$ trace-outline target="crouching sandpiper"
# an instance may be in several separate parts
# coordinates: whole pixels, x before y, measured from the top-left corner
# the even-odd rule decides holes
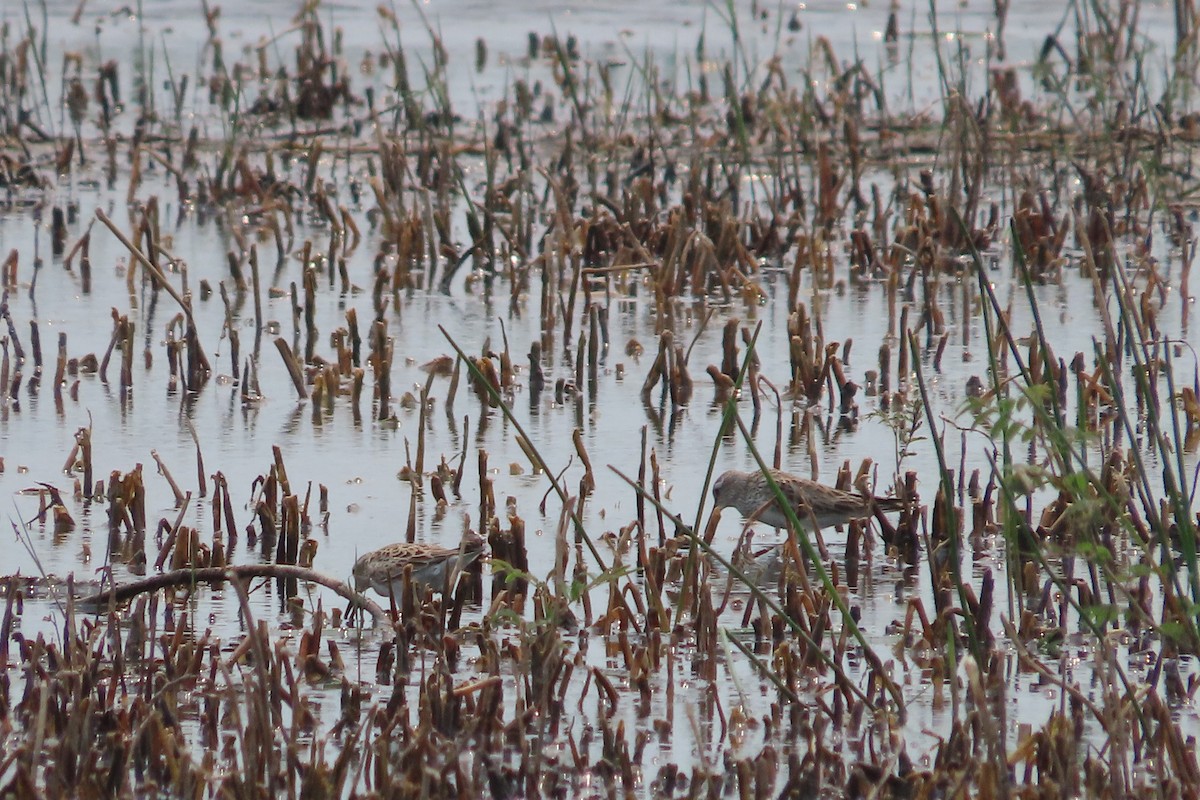
[[[440,592],[446,584],[448,571],[452,577],[465,569],[483,554],[484,540],[477,534],[469,531],[459,548],[449,548],[426,543],[394,543],[361,556],[354,565],[352,572],[356,590],[363,591],[369,587],[382,596],[401,598],[403,590],[405,568],[410,565],[412,582]]]

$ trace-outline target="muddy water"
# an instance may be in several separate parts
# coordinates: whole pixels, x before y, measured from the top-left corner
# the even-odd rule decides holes
[[[17,335],[28,352],[31,320],[37,322],[48,372],[37,394],[27,384],[0,408],[0,487],[18,530],[37,513],[37,498],[23,492],[43,481],[70,493],[74,477],[62,472],[77,429],[92,424],[97,478],[145,464],[150,524],[178,515],[166,480],[153,474],[155,450],[194,501],[186,519],[206,535],[212,531],[211,507],[199,496],[190,420],[200,438],[206,473],[221,470],[229,481],[240,527],[252,523],[250,484],[269,469],[274,445],[281,446],[293,486],[329,487],[329,516],[313,513],[318,570],[346,578],[357,555],[402,538],[412,499],[409,485],[396,477],[417,444],[418,410],[394,402],[395,424],[355,420],[345,399],[314,421],[310,403],[298,400],[273,343],[276,333],[297,344],[288,290],[302,278],[294,257],[280,271],[264,270],[264,331],[256,348],[252,298],[239,307],[242,354],[257,357],[263,401],[243,407],[221,330],[224,314],[219,295],[199,299],[199,284],[229,280],[225,254],[237,245],[218,219],[186,214],[166,246],[187,265],[172,277],[195,295],[196,324],[217,376],[196,396],[168,392],[164,329],[177,310],[168,297],[126,292],[124,248],[99,224],[93,230],[91,292],[49,252],[48,218],[15,198],[0,204],[0,252],[20,251],[19,289],[7,298]],[[763,373],[781,387],[787,382],[786,272],[768,269],[764,305],[679,305],[676,338],[694,345],[689,363],[697,389],[689,407],[676,417],[657,398],[646,408],[639,393],[656,346],[657,309],[643,290],[606,299],[609,342],[597,380],[560,404],[550,389],[534,400],[524,383],[512,399],[513,411],[548,462],[573,488],[583,474],[570,438],[579,428],[595,468],[596,489],[582,516],[593,536],[625,526],[634,518],[635,493],[606,465],[636,475],[643,429],[662,466],[665,504],[692,521],[721,418],[703,367],[720,363],[721,326],[731,317],[763,325],[758,344]],[[548,77],[548,69],[525,58],[529,32],[575,34],[585,58],[623,62],[626,81],[633,61],[652,53],[668,81],[688,79],[673,54],[694,50],[701,32],[714,59],[732,52],[729,26],[702,3],[523,3],[515,7],[466,1],[424,3],[424,21],[410,5],[398,9],[406,47],[429,58],[427,23],[442,36],[451,55],[450,92],[469,126],[476,109],[501,97],[512,76]],[[468,454],[462,495],[440,516],[427,497],[416,505],[418,539],[452,546],[479,519],[477,450],[487,450],[498,506],[510,496],[527,522],[532,573],[542,578],[550,572],[559,505],[537,510],[549,484],[531,469],[508,422],[462,386],[452,409],[445,406],[447,381],[438,378],[426,436],[427,465]],[[469,354],[507,339],[515,362],[524,369],[531,343],[541,338],[536,290],[510,314],[507,282],[468,281],[465,269],[448,295],[418,290],[404,295],[386,319],[397,346],[391,381],[397,396],[425,383],[419,364],[452,351],[438,324]],[[190,2],[146,3],[142,13],[89,3],[79,27],[65,22],[76,4],[48,4],[50,50],[80,50],[88,60],[120,59],[126,81],[133,72],[129,52],[152,53],[154,94],[163,114],[173,107],[162,87],[167,71],[192,74],[207,59],[200,10]],[[888,490],[899,456],[893,430],[877,415],[878,399],[860,394],[858,426],[843,430],[828,405],[784,410],[784,469],[830,482],[843,461],[877,463],[880,493]],[[844,55],[856,44],[869,64],[897,58],[881,44],[886,8],[812,2],[798,12],[798,33],[772,7],[766,21],[754,22],[748,5],[739,3],[739,19],[750,64],[777,50],[792,70],[809,60],[813,38],[824,35]],[[979,431],[961,437],[952,424],[971,425],[960,413],[968,378],[987,373],[982,323],[976,308],[962,309],[962,288],[947,280],[943,299],[950,339],[937,372],[929,350],[921,362],[953,466],[986,470],[991,442]],[[79,527],[61,536],[33,520],[19,537],[5,530],[1,572],[95,578],[106,564],[107,522],[102,505],[67,501]],[[820,319],[826,341],[854,341],[847,373],[862,385],[885,341],[897,352],[898,308],[889,308],[881,286],[813,288],[806,279],[799,296]],[[130,395],[92,375],[80,377],[79,394],[57,410],[49,386],[58,335],[66,334],[69,356],[104,355],[114,308],[131,316],[149,359],[137,352]],[[925,573],[908,573],[877,548],[868,573],[851,599],[874,646],[885,655],[898,641],[888,627],[903,620],[910,597],[931,605]],[[1058,355],[1090,354],[1101,329],[1088,282],[1068,269],[1063,285],[1038,287],[1038,301]],[[920,54],[933,34],[924,6],[900,16],[907,30],[886,91],[898,108],[918,108],[939,98],[936,63]],[[49,203],[76,209],[68,240],[72,242],[101,208],[128,230],[123,179],[108,187],[96,162],[61,182]],[[317,295],[318,352],[329,353],[328,336],[354,308],[362,325],[374,316],[370,294],[374,233],[347,258],[355,290],[345,295],[325,286]],[[220,26],[233,50],[276,34],[287,57],[290,6],[224,6]],[[910,754],[919,754],[946,726],[919,664],[898,659],[893,670],[911,698]],[[948,5],[938,25],[944,39],[961,35],[976,80],[982,73],[991,2]],[[352,65],[382,46],[372,3],[328,6],[329,22],[344,29],[346,58]],[[1061,700],[1056,690],[1014,670],[1010,724],[1040,723]],[[236,639],[240,629],[232,591],[203,591],[188,609],[195,627]],[[1037,4],[1014,4],[1007,42],[1011,60],[1032,59],[1049,25]],[[770,703],[775,694],[750,665],[731,654],[720,691],[729,703]],[[1001,302],[1011,299],[1014,332],[1026,335],[1033,324],[1020,288],[1011,284],[1010,254],[1002,247],[986,255]],[[935,493],[936,462],[925,426],[900,470],[917,470],[926,501]],[[548,382],[575,379],[574,348],[559,331],[545,360]],[[1158,317],[1160,328],[1194,346],[1190,305],[1172,297]],[[163,198],[165,219],[176,219],[174,182],[161,171],[149,173],[138,194]],[[698,756],[714,731],[700,724],[701,742],[679,734],[659,756],[680,764]],[[718,444],[717,469],[752,467],[749,449],[735,436]],[[217,139],[222,130],[202,91],[181,110]],[[327,157],[320,175],[344,191],[363,167]],[[35,601],[25,610],[25,635],[56,626],[51,602]],[[254,594],[254,613],[287,627],[272,586]],[[968,556],[976,575],[1004,567],[999,542]],[[758,445],[768,458],[775,443],[775,410],[768,406],[756,428]],[[730,551],[742,529],[735,513],[724,514],[716,549]],[[478,36],[489,42],[488,68],[477,74],[472,55]],[[1169,11],[1160,3],[1143,9],[1167,36]],[[327,230],[300,226],[296,240],[327,241]],[[258,560],[243,532],[233,561]],[[613,666],[594,640],[585,658],[600,667]],[[640,360],[625,354],[631,338],[647,347]],[[1090,647],[1068,642],[1087,671]],[[740,602],[722,620],[733,629],[741,624]],[[830,552],[836,555],[844,537],[829,530]],[[373,663],[373,636],[366,635],[364,663]],[[349,206],[365,229],[367,205]],[[1176,259],[1159,236],[1160,261]],[[689,662],[686,646],[677,653],[683,675]],[[313,588],[328,609],[340,601]]]

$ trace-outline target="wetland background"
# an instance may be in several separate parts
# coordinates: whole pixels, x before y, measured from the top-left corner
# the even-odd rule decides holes
[[[553,4],[96,4],[7,4],[0,14],[0,249],[4,279],[0,486],[11,499],[0,648],[0,783],[5,794],[664,796],[1194,795],[1200,782],[1194,751],[1198,600],[1194,502],[1198,381],[1188,276],[1195,249],[1196,20],[1194,3],[844,5]],[[292,576],[206,584],[202,566],[299,564],[344,581],[358,555],[404,538],[455,547],[469,528],[488,538],[491,554],[453,596],[399,598],[395,623],[348,615],[341,594]],[[749,546],[736,513],[710,518],[712,474],[757,466],[755,452],[795,474],[908,499],[901,516],[790,538],[761,525]],[[719,562],[783,540],[781,580],[748,587]],[[102,591],[162,572],[186,582],[118,601]]]

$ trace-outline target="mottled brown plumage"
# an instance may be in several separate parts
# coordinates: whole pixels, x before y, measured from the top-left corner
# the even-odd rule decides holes
[[[896,498],[866,497],[834,488],[773,469],[771,474],[801,522],[811,528],[815,517],[816,528],[822,528],[843,524],[851,520],[870,517],[876,507],[885,511],[897,510],[903,507],[903,501]],[[748,518],[758,513],[756,518],[766,524],[781,528],[787,527],[787,520],[762,472],[745,472],[730,470],[718,477],[713,487],[714,501],[719,508],[732,507]]]
[[[482,554],[484,542],[476,533],[468,533],[461,548],[450,548],[424,543],[394,543],[364,555],[357,560],[352,571],[356,590],[363,591],[368,586],[383,597],[394,596],[398,598],[402,595],[405,566],[412,565],[411,577],[414,583],[428,586],[439,592],[445,583],[447,570],[463,570]]]

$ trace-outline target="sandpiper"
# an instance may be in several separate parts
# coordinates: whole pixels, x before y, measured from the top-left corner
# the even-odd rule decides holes
[[[870,517],[876,507],[885,511],[897,510],[903,507],[903,501],[897,498],[868,497],[830,487],[777,470],[771,470],[771,474],[800,521],[810,527],[815,523],[817,529],[843,524],[851,520]],[[754,517],[766,524],[779,528],[787,528],[788,521],[763,473],[730,470],[719,476],[713,486],[714,501],[719,508],[734,507],[745,517]]]
[[[453,574],[465,569],[483,553],[484,540],[478,534],[471,532],[466,535],[460,548],[449,548],[426,543],[394,543],[361,556],[354,565],[352,572],[356,589],[361,592],[368,586],[383,597],[402,597],[405,567],[411,565],[411,577],[414,582],[441,591],[446,581],[448,569]]]

